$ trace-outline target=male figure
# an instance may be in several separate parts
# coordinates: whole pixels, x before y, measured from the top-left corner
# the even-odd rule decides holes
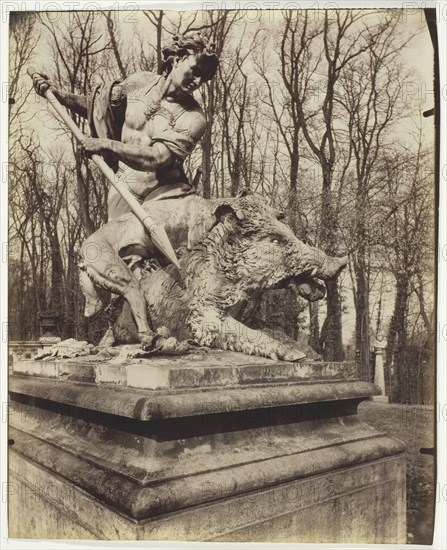
[[[57,88],[41,75],[36,75],[34,82],[35,89],[41,96],[49,88],[63,105],[89,120],[93,137],[85,139],[82,145],[87,154],[103,154],[106,160],[119,174],[121,182],[142,202],[156,198],[180,196],[192,191],[183,169],[183,161],[193,150],[206,129],[206,120],[202,110],[192,95],[202,83],[214,77],[218,64],[218,59],[211,44],[199,33],[175,36],[171,45],[163,50],[164,70],[163,76],[147,72],[135,73],[120,83],[116,81],[110,85],[97,88],[90,97],[72,94]],[[110,190],[108,208],[109,221],[129,211],[127,204],[115,190]]]
[[[49,88],[63,105],[89,120],[92,137],[84,140],[82,146],[86,154],[102,154],[111,167],[119,174],[121,184],[126,186],[141,203],[155,199],[179,197],[196,191],[189,182],[183,169],[183,161],[193,150],[206,129],[206,120],[202,110],[191,94],[214,75],[218,65],[218,59],[211,44],[199,33],[175,36],[171,45],[163,50],[164,69],[163,76],[147,72],[134,73],[122,82],[116,82],[96,88],[89,97],[72,94],[57,88],[42,75],[36,75],[33,82],[36,90],[41,96]],[[132,302],[143,347],[150,348],[154,342],[154,334],[147,323],[144,303],[140,299],[142,293],[135,275],[131,270],[134,256],[144,248],[144,235],[131,234],[120,240],[118,256],[112,259],[100,258],[101,268],[106,277],[98,278],[96,271],[88,272],[88,262],[81,262],[80,283],[86,298],[85,315],[92,318],[106,306],[106,299],[99,294],[90,277],[95,274],[95,284],[115,294],[125,288],[124,298]],[[108,200],[108,217],[110,221],[130,211],[128,205],[117,191],[110,189]]]

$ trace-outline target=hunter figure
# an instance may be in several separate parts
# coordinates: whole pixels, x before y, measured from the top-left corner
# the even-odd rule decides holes
[[[86,154],[102,154],[109,165],[118,173],[120,180],[141,203],[155,199],[179,197],[196,191],[184,173],[183,162],[191,153],[205,131],[206,121],[203,111],[192,95],[204,82],[214,77],[218,64],[218,59],[210,42],[198,32],[185,35],[176,35],[169,47],[163,49],[163,74],[159,75],[148,72],[140,72],[133,74],[124,80],[97,86],[89,96],[76,95],[57,88],[44,75],[38,74],[34,77],[34,87],[41,96],[49,88],[63,105],[84,118],[88,118],[92,137],[85,139],[81,145]],[[131,209],[115,190],[111,187],[108,199],[108,215],[109,221],[117,218]]]

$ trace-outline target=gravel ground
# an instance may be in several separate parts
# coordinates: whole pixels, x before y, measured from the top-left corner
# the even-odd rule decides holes
[[[366,422],[376,428],[404,442],[407,447],[406,453],[407,463],[407,529],[408,537],[407,542],[411,544],[432,544],[436,480],[435,475],[435,458],[430,455],[420,453],[420,448],[432,448],[434,444],[435,420],[435,412],[433,408],[421,406],[389,404],[383,404],[370,401],[366,401],[359,406],[359,416]]]

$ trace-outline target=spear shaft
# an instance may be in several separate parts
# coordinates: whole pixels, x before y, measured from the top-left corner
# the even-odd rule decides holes
[[[156,246],[167,258],[172,263],[179,269],[181,269],[174,250],[163,227],[155,222],[131,193],[124,184],[119,181],[119,179],[110,167],[100,155],[93,154],[90,158],[100,170],[126,202],[131,210],[148,232],[152,240]],[[65,123],[79,142],[82,142],[85,138],[84,134],[70,117],[49,88],[44,95],[58,115]],[[27,72],[32,79],[36,71],[33,67],[29,67]]]

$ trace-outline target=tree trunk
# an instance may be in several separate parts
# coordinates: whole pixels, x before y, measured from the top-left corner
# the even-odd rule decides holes
[[[326,318],[324,322],[320,337],[319,347],[325,361],[343,361],[344,357],[342,341],[342,326],[341,303],[340,294],[337,281],[326,281],[327,297],[327,311]]]
[[[337,281],[326,281],[327,297],[326,296],[327,311],[326,316],[320,336],[320,348],[326,361],[343,361],[342,324],[341,299]],[[327,254],[332,256],[336,255],[337,227],[337,217],[333,207],[331,184],[331,169],[327,165],[323,171],[322,201],[320,242],[322,247]]]
[[[241,161],[240,144],[237,143],[236,146],[234,159],[233,164],[232,178],[231,185],[231,196],[235,197],[238,192],[240,187],[241,169]]]
[[[116,37],[116,27],[115,27],[111,11],[108,11],[105,15],[111,44],[115,59],[119,69],[121,78],[124,80],[127,76],[125,68],[119,51],[118,43]]]
[[[397,279],[395,300],[393,313],[389,326],[387,344],[387,364],[390,365],[394,362],[394,375],[391,381],[391,389],[392,393],[391,397],[393,402],[401,402],[405,393],[405,376],[404,367],[402,363],[402,352],[406,345],[407,338],[405,321],[408,307],[408,279],[404,276]]]
[[[82,215],[83,224],[86,235],[86,237],[90,236],[95,230],[93,223],[90,217],[88,202],[88,197],[84,185],[84,179],[82,173],[80,155],[75,153],[76,178],[78,195],[78,198]]]
[[[289,223],[294,233],[301,238],[303,237],[300,225],[298,222],[299,212],[299,206],[297,198],[298,173],[299,165],[298,138],[298,132],[295,132],[292,148],[292,153],[290,157],[290,170],[289,174],[290,180],[290,186],[288,210],[289,210]]]
[[[51,282],[49,302],[49,310],[59,316],[63,327],[62,336],[65,336],[65,331],[64,327],[65,315],[64,300],[63,289],[64,273],[62,257],[59,242],[57,238],[52,238],[50,241],[51,255]]]
[[[321,352],[319,345],[320,333],[318,313],[318,302],[309,302],[308,306],[309,310],[309,344],[317,353]]]
[[[210,81],[208,85],[208,89],[206,110],[207,126],[204,134],[202,138],[202,178],[203,194],[204,198],[211,198],[211,179],[212,163],[211,159],[212,151],[212,130],[214,119],[214,81]]]
[[[360,378],[366,381],[371,381],[372,375],[370,368],[370,351],[369,290],[369,286],[367,276],[365,254],[365,248],[363,244],[360,244],[360,248],[357,255],[357,259],[355,267],[356,283],[357,290],[355,295],[356,299],[355,303],[356,315],[356,349],[359,362],[359,370]]]
[[[162,40],[163,24],[163,20],[164,12],[160,10],[157,20],[157,27],[156,25],[157,33],[157,46],[156,50],[157,54],[157,73],[161,75],[163,71],[162,68]]]

